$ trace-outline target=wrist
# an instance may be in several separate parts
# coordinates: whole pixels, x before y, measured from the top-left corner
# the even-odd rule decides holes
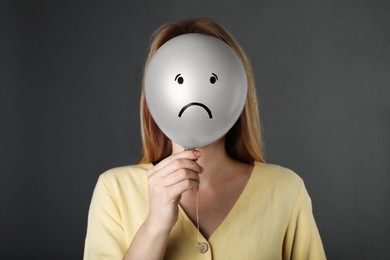
[[[167,226],[157,220],[153,220],[152,218],[148,217],[145,222],[144,225],[145,231],[149,234],[153,236],[155,236],[164,237],[164,236],[168,237],[171,231],[172,227]]]

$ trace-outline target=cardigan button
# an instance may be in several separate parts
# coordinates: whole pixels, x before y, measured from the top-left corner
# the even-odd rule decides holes
[[[198,244],[198,249],[199,253],[203,254],[207,252],[209,247],[207,243],[203,242]]]

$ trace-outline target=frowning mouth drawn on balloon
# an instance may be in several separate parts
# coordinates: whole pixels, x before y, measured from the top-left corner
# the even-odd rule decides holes
[[[212,119],[212,114],[210,109],[205,105],[201,103],[197,102],[192,102],[188,104],[183,107],[180,111],[178,115],[178,117],[181,117],[184,111],[191,106],[199,106],[203,108],[207,111],[208,114],[210,119]]]

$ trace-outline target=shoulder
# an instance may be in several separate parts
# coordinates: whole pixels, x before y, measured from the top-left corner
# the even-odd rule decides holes
[[[301,177],[296,173],[292,170],[279,165],[264,163],[259,162],[255,162],[255,166],[253,172],[255,175],[259,175],[263,178],[271,180],[276,182],[279,184],[297,185],[301,185],[302,181]]]
[[[111,179],[138,177],[146,173],[146,171],[152,167],[152,164],[133,164],[135,165],[130,165],[117,167],[110,169],[101,174],[104,178]]]
[[[292,170],[279,165],[264,163],[256,162],[253,172],[254,178],[258,185],[262,187],[272,193],[282,196],[287,196],[292,198],[296,198],[304,187],[304,183],[301,177],[296,173]]]
[[[131,165],[116,167],[108,170],[103,173],[99,176],[98,184],[105,186],[107,189],[115,191],[115,190],[122,189],[125,187],[134,186],[140,187],[144,186],[147,180],[147,175],[146,173],[148,169],[152,167],[152,164],[134,164],[136,165]]]

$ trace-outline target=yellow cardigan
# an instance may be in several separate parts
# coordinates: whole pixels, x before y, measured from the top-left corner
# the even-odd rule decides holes
[[[300,177],[288,169],[274,165],[256,162],[250,178],[245,188],[229,214],[207,241],[202,235],[199,246],[196,227],[180,207],[178,220],[171,232],[166,252],[164,259],[183,260],[213,259],[217,260],[240,259],[246,260],[257,259],[273,260],[278,259],[294,259],[301,260],[326,259],[321,240],[313,217],[310,198]],[[87,232],[84,251],[84,259],[122,259],[137,231],[146,218],[149,210],[147,181],[146,171],[153,165],[147,164],[114,168],[104,173],[100,176],[95,188],[89,212]]]

